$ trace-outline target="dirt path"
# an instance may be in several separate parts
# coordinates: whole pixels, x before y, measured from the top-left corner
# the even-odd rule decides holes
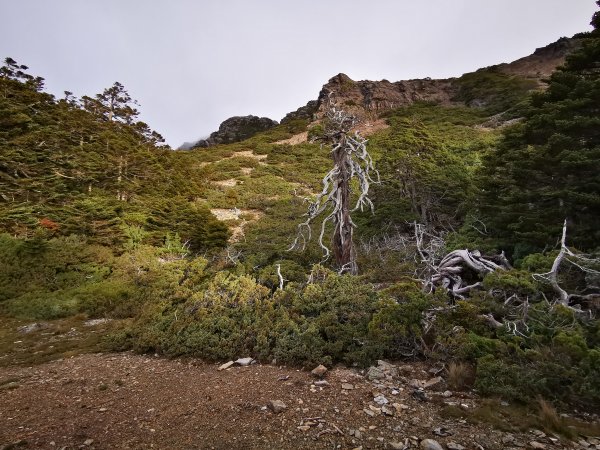
[[[0,367],[0,448],[8,444],[18,445],[10,448],[74,449],[79,448],[112,449],[287,449],[418,448],[421,439],[434,438],[446,448],[531,448],[529,441],[538,440],[547,449],[568,448],[544,434],[533,435],[529,432],[507,434],[480,424],[475,425],[459,418],[441,418],[440,405],[451,400],[465,408],[474,408],[476,399],[471,395],[444,397],[441,392],[428,391],[429,401],[423,401],[413,395],[414,389],[403,382],[406,378],[369,381],[356,370],[332,369],[325,376],[326,385],[318,386],[310,372],[268,365],[235,366],[219,372],[217,365],[122,353],[118,354],[88,354],[31,367]],[[285,403],[286,409],[277,414],[266,406],[274,399]],[[409,368],[418,379],[432,376],[417,366]],[[390,400],[385,409],[375,402],[373,397],[380,394]]]

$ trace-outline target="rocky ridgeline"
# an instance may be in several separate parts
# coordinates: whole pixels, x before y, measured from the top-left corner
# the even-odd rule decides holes
[[[438,79],[424,78],[391,82],[387,80],[375,81],[366,80],[355,81],[345,74],[341,73],[331,78],[322,88],[317,100],[311,100],[307,104],[288,114],[281,120],[282,124],[298,119],[305,119],[310,122],[323,118],[329,106],[328,100],[331,96],[339,107],[361,119],[369,121],[377,118],[384,112],[419,102],[432,102],[443,105],[464,104],[459,98],[461,87],[461,78]],[[555,42],[535,50],[533,54],[509,63],[498,64],[481,70],[490,70],[510,76],[535,81],[533,85],[542,88],[544,80],[559,66],[563,64],[567,55],[579,46],[579,40],[572,38],[562,38]],[[202,148],[242,141],[276,126],[279,123],[268,118],[249,115],[232,117],[224,121],[216,132],[190,146],[192,148]],[[468,106],[484,106],[486,101],[470,101]]]
[[[457,88],[451,79],[446,80],[420,79],[391,82],[387,80],[377,81],[354,81],[344,74],[340,73],[332,78],[323,86],[318,99],[317,116],[322,117],[328,107],[328,100],[330,93],[339,107],[350,113],[360,117],[374,118],[383,112],[411,104],[418,101],[425,101],[448,105],[452,103],[452,99],[457,92]]]
[[[260,117],[249,115],[247,116],[235,116],[228,119],[221,123],[218,130],[210,134],[208,138],[200,140],[193,145],[193,148],[205,148],[221,144],[227,144],[241,141],[249,138],[260,132],[266,131],[278,125],[278,122],[265,117]]]
[[[318,97],[315,114],[317,118],[322,118],[328,107],[328,99],[330,95],[334,98],[338,106],[346,111],[364,119],[370,120],[387,111],[412,104],[416,102],[434,102],[442,105],[463,104],[457,97],[461,88],[460,78],[438,79],[425,78],[392,82],[387,80],[375,81],[355,81],[341,72],[329,80],[323,87]],[[537,48],[533,54],[509,63],[505,63],[492,66],[482,70],[495,70],[506,75],[519,77],[536,81],[538,87],[543,86],[543,80],[549,76],[559,66],[563,64],[567,55],[579,46],[579,40],[571,38],[563,38],[542,48]]]

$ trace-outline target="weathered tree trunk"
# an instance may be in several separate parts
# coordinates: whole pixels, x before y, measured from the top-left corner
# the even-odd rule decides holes
[[[334,217],[335,230],[333,238],[333,249],[336,265],[344,272],[357,273],[357,267],[354,256],[353,231],[353,227],[350,216],[350,180],[349,165],[347,160],[348,156],[346,149],[346,139],[344,136],[341,141],[338,149],[333,152],[333,156],[334,166],[339,167],[338,184],[338,190],[337,194],[339,198],[337,203],[339,210]]]

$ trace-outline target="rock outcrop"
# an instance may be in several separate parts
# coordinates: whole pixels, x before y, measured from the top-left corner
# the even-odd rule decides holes
[[[340,108],[364,120],[373,120],[384,112],[421,101],[447,105],[468,103],[469,106],[485,106],[485,100],[465,102],[461,95],[464,90],[464,80],[473,74],[466,74],[459,78],[439,79],[426,78],[391,82],[387,80],[375,81],[355,81],[341,72],[329,80],[323,87],[317,100],[314,115],[317,119],[322,117],[327,109],[327,99],[332,96]],[[542,48],[537,48],[533,54],[510,63],[504,63],[478,70],[481,73],[486,71],[502,74],[508,78],[515,77],[531,81],[531,89],[539,89],[544,87],[543,80],[549,77],[556,68],[564,63],[566,56],[581,44],[577,38],[562,38]]]
[[[319,95],[318,101],[317,116],[322,115],[327,106],[327,98],[332,95],[339,106],[349,112],[360,116],[375,117],[385,111],[408,105],[418,101],[429,101],[444,104],[450,104],[457,88],[453,85],[453,79],[442,80],[424,79],[408,80],[393,82],[387,80],[377,81],[354,81],[344,74],[340,73],[329,80],[323,87]]]
[[[281,120],[281,124],[284,124],[293,120],[302,119],[306,119],[312,121],[316,112],[318,108],[318,100],[310,100],[306,105],[299,108],[295,111],[289,113]]]
[[[207,138],[197,142],[192,146],[195,148],[204,148],[213,146],[219,144],[225,144],[237,142],[250,138],[260,132],[268,130],[278,125],[278,122],[265,117],[260,117],[250,115],[246,116],[235,116],[228,119],[220,124],[218,131],[214,132]]]

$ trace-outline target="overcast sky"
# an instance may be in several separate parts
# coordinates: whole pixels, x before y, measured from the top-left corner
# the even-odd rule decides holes
[[[460,75],[484,66],[515,60],[559,38],[591,29],[589,22],[596,8],[594,0],[150,0],[0,0],[0,57],[9,56],[30,67],[30,73],[45,77],[48,91],[58,96],[67,89],[79,96],[97,94],[117,80],[141,103],[141,119],[163,134],[172,147],[207,135],[229,116],[253,114],[279,120],[287,113],[316,98],[322,85],[340,71],[354,79],[397,80],[423,77],[442,78]]]

